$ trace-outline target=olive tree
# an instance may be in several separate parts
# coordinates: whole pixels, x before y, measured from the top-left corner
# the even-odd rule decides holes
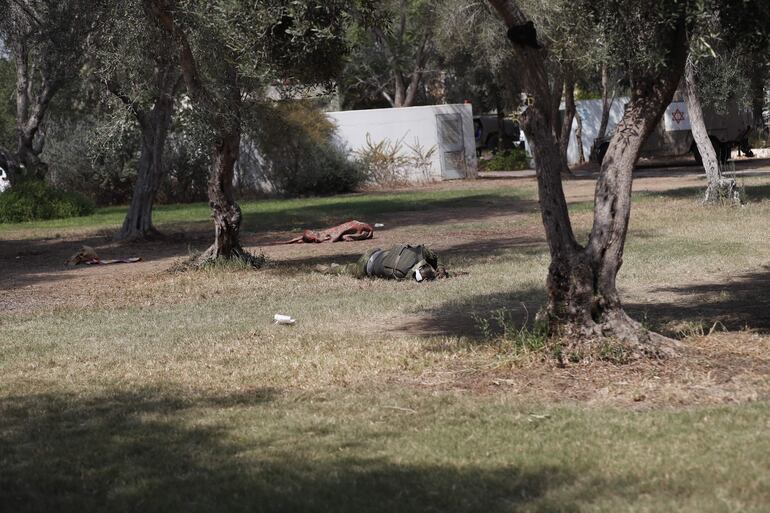
[[[752,103],[752,81],[764,73],[770,28],[770,4],[765,2],[736,0],[701,0],[704,7],[690,25],[688,36],[690,51],[685,70],[685,96],[692,132],[707,178],[707,185],[703,199],[706,204],[724,200],[739,202],[735,180],[723,176],[720,164],[729,158],[729,146],[719,145],[715,147],[713,139],[709,137],[701,103],[709,105],[717,111],[723,111],[728,102],[747,107]],[[761,108],[754,107],[754,111],[761,116]]]
[[[383,99],[392,107],[407,107],[415,105],[426,75],[435,60],[435,40],[439,35],[437,31],[437,16],[442,2],[438,0],[385,0],[360,9],[353,9],[355,22],[349,33],[352,48],[343,79],[347,93],[360,94],[373,100]]]
[[[115,238],[133,240],[146,238],[158,234],[152,222],[153,205],[164,174],[163,154],[172,119],[177,92],[181,85],[181,74],[173,47],[174,42],[166,31],[159,28],[138,1],[116,3],[110,7],[109,14],[90,39],[88,47],[90,63],[85,73],[97,79],[120,106],[117,113],[130,116],[139,127],[141,135],[141,147],[136,169],[136,178],[129,208],[121,228]]]
[[[291,2],[272,0],[253,2],[242,0],[192,1],[174,0],[144,0],[144,5],[173,41],[191,108],[207,128],[205,144],[211,149],[211,167],[208,191],[215,231],[214,243],[201,256],[202,261],[219,258],[240,258],[255,264],[259,261],[245,252],[241,246],[239,236],[242,220],[241,209],[235,200],[233,184],[234,168],[239,156],[245,109],[253,97],[260,97],[266,87],[276,81],[303,84],[322,81],[338,72],[345,52],[344,23],[349,19],[345,12],[349,2],[310,0]]]
[[[666,350],[666,339],[645,329],[624,311],[615,280],[622,264],[631,206],[632,172],[643,144],[654,128],[671,100],[683,73],[687,52],[686,29],[689,3],[673,0],[658,0],[650,2],[622,0],[568,3],[587,10],[588,17],[610,13],[615,21],[609,36],[608,47],[612,49],[618,62],[625,62],[633,82],[631,99],[611,141],[597,180],[595,195],[593,226],[586,244],[579,243],[573,230],[561,180],[565,165],[560,156],[555,124],[551,116],[553,100],[545,54],[537,38],[537,29],[515,0],[489,0],[490,4],[504,20],[513,51],[527,91],[533,95],[533,105],[522,115],[522,126],[532,146],[537,169],[539,201],[551,259],[547,280],[548,300],[542,314],[554,332],[563,335],[574,343],[598,337],[614,337],[626,343],[636,354]]]
[[[99,22],[104,4],[103,0],[5,0],[0,3],[0,38],[15,63],[16,77],[16,146],[14,151],[5,151],[14,165],[10,166],[11,180],[17,180],[22,175],[39,179],[45,178],[47,166],[40,158],[45,142],[45,124],[51,102],[62,87],[76,76],[83,61],[82,47],[90,33]]]

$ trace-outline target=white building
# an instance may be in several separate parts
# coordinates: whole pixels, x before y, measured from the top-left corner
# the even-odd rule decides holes
[[[444,105],[331,112],[326,114],[336,125],[339,142],[358,157],[377,146],[382,150],[399,155],[403,163],[404,180],[412,183],[475,177],[477,172],[472,108],[470,104]]]

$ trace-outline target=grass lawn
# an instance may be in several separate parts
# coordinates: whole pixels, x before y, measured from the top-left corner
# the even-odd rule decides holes
[[[353,218],[386,224],[375,242],[383,245],[405,239],[431,242],[451,268],[468,274],[427,284],[362,281],[310,272],[312,261],[348,260],[369,243],[274,247],[255,237],[248,245],[266,252],[273,264],[259,271],[168,272],[174,256],[145,264],[64,271],[56,263],[0,293],[0,300],[20,306],[0,313],[0,512],[52,511],[479,512],[765,512],[770,500],[770,273],[765,266],[770,247],[765,228],[770,215],[768,177],[745,180],[752,203],[742,208],[703,208],[696,203],[692,181],[639,182],[620,284],[628,309],[651,326],[683,340],[680,359],[628,363],[586,362],[559,369],[548,354],[521,349],[518,331],[541,304],[547,259],[532,180],[506,180],[492,186],[469,183],[447,188],[305,200],[244,202],[246,233],[275,233],[276,240],[297,229]],[[110,207],[88,218],[21,225],[0,225],[0,249],[10,256],[33,246],[44,263],[50,237],[87,238],[118,226],[124,211]],[[156,217],[161,230],[208,229],[206,205],[159,207]],[[576,231],[584,237],[590,226],[590,180],[567,183]],[[288,327],[270,323],[275,312],[293,314],[298,324]]]

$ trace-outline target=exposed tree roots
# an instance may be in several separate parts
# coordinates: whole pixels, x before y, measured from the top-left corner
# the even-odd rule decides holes
[[[239,246],[235,247],[227,254],[223,254],[219,249],[215,243],[193,261],[194,266],[200,268],[222,264],[237,267],[249,267],[259,269],[265,265],[266,259],[264,255],[252,255]]]
[[[719,178],[716,182],[710,183],[707,188],[704,196],[703,203],[707,204],[722,203],[727,203],[737,205],[742,204],[741,196],[739,187],[734,179]]]
[[[618,308],[603,313],[598,321],[591,321],[587,323],[567,322],[551,318],[550,324],[555,346],[555,354],[561,365],[592,359],[623,363],[644,358],[661,359],[676,357],[679,353],[680,342],[652,331],[627,315],[622,309]]]

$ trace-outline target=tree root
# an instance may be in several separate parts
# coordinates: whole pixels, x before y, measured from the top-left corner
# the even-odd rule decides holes
[[[743,202],[741,198],[741,194],[740,189],[735,180],[730,178],[719,178],[717,182],[709,184],[705,192],[703,200],[703,204],[712,204],[717,203],[726,204],[741,205]]]
[[[227,266],[237,268],[251,268],[258,269],[263,267],[266,263],[266,257],[263,255],[253,255],[239,246],[231,250],[229,254],[220,254],[218,247],[214,244],[192,261],[193,266],[199,268],[208,268],[214,266]]]
[[[589,360],[598,360],[621,364],[645,358],[656,359],[666,359],[678,356],[681,342],[649,330],[639,322],[631,318],[621,309],[615,309],[603,313],[600,319],[587,324],[570,323],[558,324],[553,328],[555,349],[554,353],[561,365]]]

